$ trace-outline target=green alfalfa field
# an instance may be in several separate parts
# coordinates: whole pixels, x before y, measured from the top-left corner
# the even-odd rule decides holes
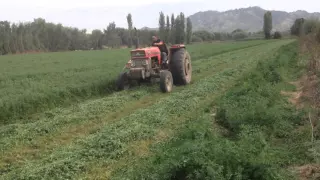
[[[0,57],[0,136],[0,179],[223,179],[292,179],[296,177],[290,168],[314,161],[306,152],[308,147],[303,144],[309,140],[309,131],[296,131],[304,118],[304,112],[295,108],[279,91],[292,91],[296,88],[287,82],[297,80],[304,67],[298,64],[298,46],[296,40],[256,40],[252,41],[198,44],[187,46],[192,58],[193,72],[193,80],[190,85],[174,88],[173,92],[168,94],[161,93],[157,84],[135,87],[127,91],[114,92],[115,79],[129,58],[129,49],[34,54],[5,56]]]

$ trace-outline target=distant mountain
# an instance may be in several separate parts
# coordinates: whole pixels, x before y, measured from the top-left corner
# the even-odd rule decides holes
[[[226,32],[230,32],[238,28],[242,29],[249,32],[254,32],[261,31],[263,27],[263,15],[267,10],[266,10],[256,6],[252,7],[238,9],[230,10],[222,12],[216,11],[207,11],[199,12],[189,16],[192,22],[194,30],[204,30],[216,32],[222,31]],[[285,31],[290,29],[291,26],[296,18],[316,18],[320,19],[320,13],[309,13],[306,11],[299,10],[294,12],[275,11],[271,11],[273,20],[273,30]]]
[[[154,31],[159,29],[157,28],[151,28],[145,26],[145,27],[140,28],[141,30],[145,30]]]

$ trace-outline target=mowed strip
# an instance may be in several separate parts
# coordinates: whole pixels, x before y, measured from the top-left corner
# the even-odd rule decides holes
[[[53,111],[42,114],[36,122],[25,124],[8,125],[1,128],[1,134],[6,134],[6,136],[2,136],[0,140],[2,153],[0,163],[2,173],[9,172],[10,170],[22,165],[25,162],[31,159],[37,159],[45,156],[57,147],[68,144],[74,140],[84,137],[97,131],[104,125],[122,117],[126,116],[137,109],[146,107],[151,105],[166,95],[159,92],[158,87],[143,87],[134,89],[128,92],[120,92],[101,99],[87,101],[67,109],[57,109]],[[202,62],[196,62],[192,64],[196,70],[193,77],[194,81],[212,73],[223,69],[226,63],[221,57],[208,60],[203,58]],[[182,88],[176,88],[177,91]],[[153,94],[152,97],[148,95]]]
[[[31,177],[35,179],[48,177],[65,179],[74,177],[78,172],[88,171],[88,163],[96,161],[102,161],[106,163],[116,162],[121,158],[131,154],[130,149],[134,143],[150,139],[156,136],[160,129],[166,126],[173,119],[181,117],[188,112],[193,112],[207,97],[213,93],[218,93],[223,84],[227,84],[248,68],[252,67],[257,58],[261,58],[267,53],[291,41],[279,41],[277,42],[243,50],[231,55],[221,55],[224,61],[229,62],[229,68],[219,73],[211,73],[209,78],[204,78],[181,90],[173,93],[159,100],[154,104],[145,108],[138,109],[131,115],[121,118],[113,123],[103,127],[101,130],[84,138],[79,141],[57,149],[49,156],[27,162],[23,167],[14,170],[2,177],[6,178],[21,179]],[[209,66],[204,59],[200,67],[207,68]]]

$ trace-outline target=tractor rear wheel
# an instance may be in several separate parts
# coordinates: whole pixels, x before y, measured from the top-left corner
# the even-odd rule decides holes
[[[118,77],[118,78],[116,82],[117,90],[120,91],[124,90],[129,89],[129,85],[130,83],[126,72],[121,73]]]
[[[160,87],[161,91],[165,93],[167,92],[171,92],[173,87],[173,80],[172,75],[170,71],[165,70],[160,72]]]
[[[189,54],[185,48],[181,48],[174,52],[170,61],[170,69],[172,73],[173,77],[173,81],[175,85],[185,85],[190,83],[191,82],[192,72],[191,58]]]

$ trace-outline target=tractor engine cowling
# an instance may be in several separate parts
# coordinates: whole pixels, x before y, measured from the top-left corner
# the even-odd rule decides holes
[[[140,67],[147,68],[148,63],[149,65],[149,60],[147,59],[132,59],[131,62],[131,68],[138,68]]]
[[[150,76],[150,72],[149,71],[151,66],[150,63],[150,59],[131,59],[129,74],[130,78],[133,79],[137,79],[135,80],[141,79],[145,79],[145,78]]]
[[[160,51],[158,47],[149,47],[147,48],[143,48],[132,50],[130,52],[131,60],[126,64],[126,68],[129,69],[128,76],[133,80],[138,80],[148,78],[155,74],[154,68],[155,69],[160,65],[161,57]]]
[[[131,51],[131,68],[137,68],[142,67],[147,68],[145,67],[149,64],[148,59],[146,55],[146,52],[143,50],[134,50],[136,51]]]

